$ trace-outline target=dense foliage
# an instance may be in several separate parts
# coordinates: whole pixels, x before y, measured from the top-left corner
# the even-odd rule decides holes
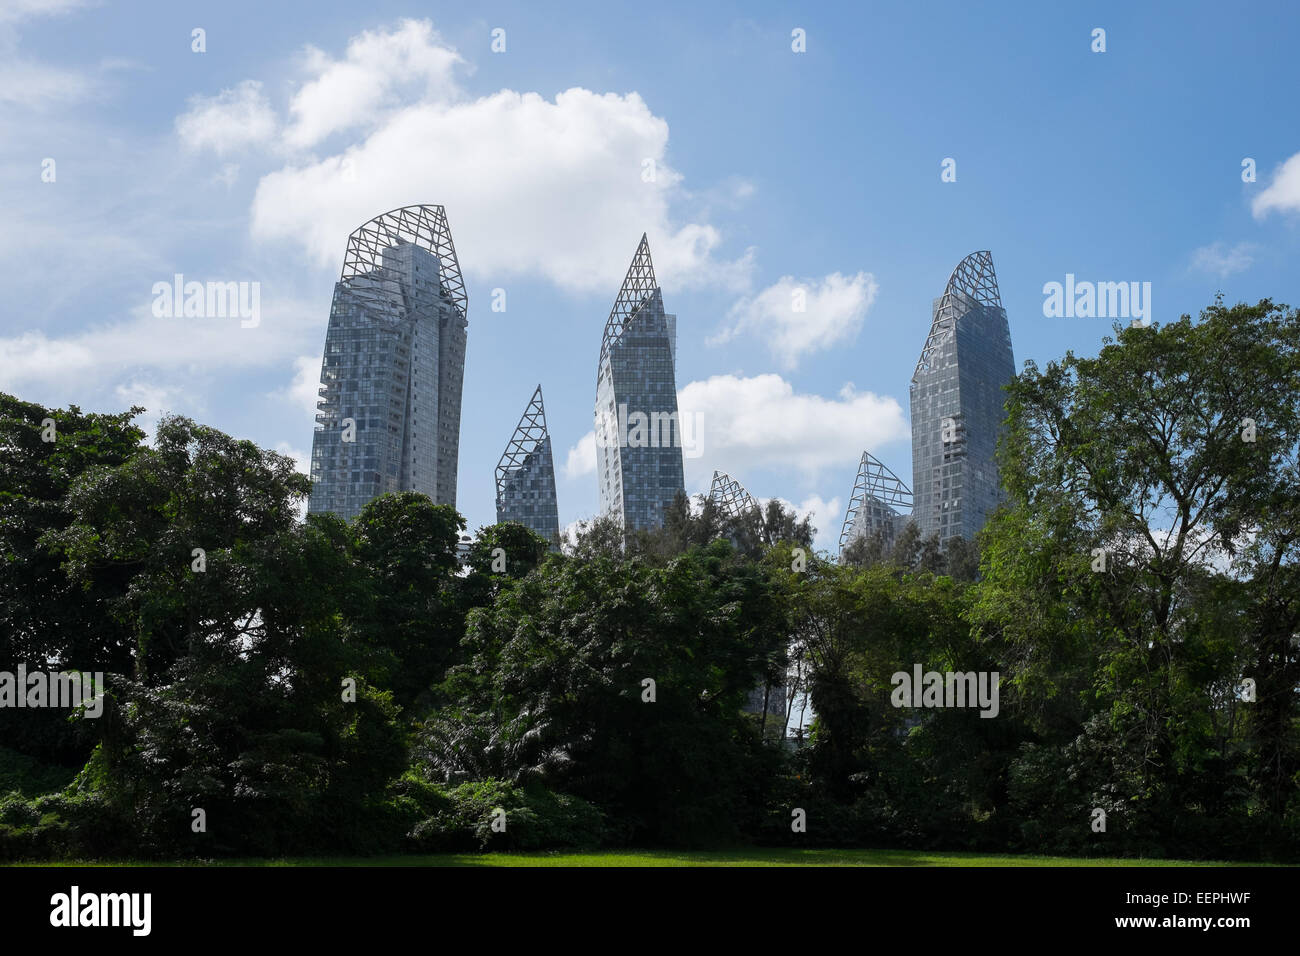
[[[813,529],[776,500],[752,515],[724,519],[708,501],[675,501],[661,531],[627,536],[607,521],[591,522],[561,554],[519,524],[480,528],[463,566],[456,550],[464,519],[418,494],[383,495],[351,522],[299,513],[310,484],[286,458],[180,417],[162,419],[151,443],[133,422],[140,410],[103,416],[0,399],[0,671],[104,671],[104,710],[0,707],[0,856],[202,856],[755,842],[1300,860],[1300,579],[1300,317],[1267,301],[1207,311],[1161,328],[1126,328],[1095,357],[1028,367],[1009,388],[1001,471],[1009,498],[976,542],[924,540],[915,530],[856,541],[837,563],[812,552]],[[894,675],[914,669],[1002,676],[996,718],[971,707],[898,707]]]

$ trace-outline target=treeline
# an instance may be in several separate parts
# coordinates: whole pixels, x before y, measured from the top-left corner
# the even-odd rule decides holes
[[[813,529],[777,503],[739,520],[678,500],[660,532],[627,539],[606,521],[586,526],[565,555],[517,524],[480,529],[463,569],[455,552],[463,518],[415,493],[378,497],[352,522],[298,513],[310,485],[287,458],[177,416],[162,420],[150,445],[130,413],[96,415],[0,397],[0,670],[105,672],[101,718],[64,710],[0,707],[0,853],[9,858],[330,854],[610,845],[721,845],[746,842],[1215,858],[1300,860],[1300,591],[1296,563],[1300,516],[1300,316],[1271,302],[1212,308],[1164,327],[1125,329],[1095,357],[1028,367],[1009,389],[1001,469],[1009,500],[975,543],[926,541],[914,532],[857,541],[838,563],[812,552]],[[1001,675],[996,718],[971,707],[896,707],[894,674],[921,670]],[[786,740],[784,720],[756,693],[811,716],[811,732]]]

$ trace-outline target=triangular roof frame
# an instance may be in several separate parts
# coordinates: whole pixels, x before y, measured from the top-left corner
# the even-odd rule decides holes
[[[954,334],[957,321],[970,307],[970,303],[994,309],[1002,308],[996,276],[990,251],[983,250],[972,253],[961,260],[951,274],[934,316],[928,337],[915,369],[912,380],[914,384],[922,372],[930,370],[933,353]]]
[[[636,314],[659,293],[648,243],[648,236],[644,232],[619,291],[603,332],[601,348],[601,361],[606,358],[612,345],[617,342]]]
[[[503,494],[505,484],[524,463],[528,457],[542,447],[549,437],[547,428],[541,386],[539,382],[521,417],[495,470],[498,500]]]
[[[886,466],[864,449],[861,459],[857,476],[842,529],[839,545],[842,551],[848,541],[859,512],[870,498],[897,512],[898,507],[904,507],[910,512],[913,506],[913,496],[911,490]]]
[[[758,503],[739,482],[727,474],[715,470],[709,496],[726,517],[738,518],[753,512],[762,513]]]
[[[345,283],[354,278],[366,277],[372,283],[355,283],[352,288],[355,295],[378,300],[400,296],[401,290],[400,279],[383,266],[383,254],[387,249],[404,242],[416,244],[437,256],[440,261],[440,283],[443,293],[454,303],[463,319],[467,313],[467,296],[445,210],[442,205],[414,205],[397,208],[378,216],[361,226],[349,236],[340,281]]]

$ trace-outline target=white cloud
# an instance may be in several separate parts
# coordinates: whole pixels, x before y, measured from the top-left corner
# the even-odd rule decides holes
[[[564,526],[561,530],[561,544],[563,549],[567,552],[572,549],[576,541],[578,533],[582,528],[591,519],[577,519]]]
[[[337,268],[349,233],[383,211],[407,204],[445,204],[459,256],[467,273],[502,283],[513,277],[540,277],[572,291],[610,291],[624,274],[642,231],[648,234],[659,280],[666,290],[705,286],[744,293],[751,284],[752,249],[730,259],[721,257],[723,238],[668,161],[668,124],[636,93],[599,93],[575,87],[553,97],[505,89],[475,99],[452,76],[463,60],[426,22],[406,20],[390,31],[359,33],[339,60],[313,48],[300,60],[304,81],[288,105],[289,122],[280,124],[258,81],[247,80],[212,97],[198,97],[176,122],[177,134],[189,148],[225,152],[258,145],[267,154],[299,157],[260,178],[251,208],[251,234],[255,240],[297,243],[317,266]],[[749,184],[731,182],[727,189],[737,202],[753,191]],[[321,155],[300,155],[331,137],[331,150]],[[690,218],[674,217],[671,207],[691,208]]]
[[[397,91],[419,86],[418,94],[436,102],[453,98],[457,90],[452,76],[455,65],[465,62],[455,50],[445,45],[429,21],[404,20],[391,32],[364,32],[350,40],[344,59],[335,61],[319,49],[308,47],[304,66],[316,78],[302,85],[289,106],[294,121],[285,134],[288,145],[299,148],[310,147],[331,134],[358,125],[372,125],[382,117],[382,111]]]
[[[690,485],[705,483],[714,468],[739,477],[757,469],[793,471],[811,479],[828,466],[851,470],[864,448],[876,448],[911,435],[907,418],[896,399],[845,386],[835,399],[794,391],[793,386],[774,373],[745,378],[725,374],[690,383],[679,391],[678,401],[682,415],[697,415],[702,427],[702,457],[685,459]]]
[[[698,444],[698,457],[684,456],[687,486],[708,489],[714,469],[739,477],[760,469],[796,474],[812,479],[828,466],[850,472],[865,448],[876,448],[911,435],[908,421],[896,399],[845,386],[835,399],[798,392],[779,375],[767,374],[744,378],[724,374],[686,385],[677,393],[680,416],[699,423],[700,435],[687,435]],[[575,478],[596,472],[595,432],[588,432],[569,452],[565,467],[566,477]]]
[[[597,460],[594,430],[587,433],[573,446],[569,449],[564,469],[567,478],[572,479],[595,473],[597,466]]]
[[[289,148],[283,138],[289,127],[256,80],[248,80],[191,101],[164,142],[115,136],[110,126],[70,141],[96,144],[58,157],[61,165],[78,163],[95,175],[28,192],[9,210],[16,228],[0,231],[0,250],[39,305],[26,324],[0,330],[0,388],[62,390],[69,381],[107,391],[141,373],[162,387],[216,380],[234,370],[279,368],[317,348],[328,311],[329,284],[256,247],[203,276],[190,253],[176,258],[189,237],[187,224],[211,211],[212,194],[193,194],[194,169],[177,172],[168,142],[203,151],[213,167],[197,179],[222,193]],[[384,96],[399,99],[357,143],[321,160],[299,160],[262,179],[249,212],[253,239],[278,238],[301,244],[314,260],[336,271],[347,234],[380,211],[411,202],[446,202],[458,250],[469,271],[500,278],[525,274],[612,296],[643,231],[648,231],[661,280],[667,288],[710,279],[745,287],[751,265],[748,255],[731,262],[718,259],[721,234],[705,220],[673,220],[668,205],[685,197],[667,160],[668,126],[635,94],[599,94],[577,88],[548,98],[506,90],[478,100],[434,84],[414,91],[394,85]],[[157,319],[148,314],[149,285],[176,272],[198,279],[263,279],[261,327],[247,330],[218,320]],[[406,43],[427,84],[438,79],[436,36],[427,25],[401,28],[365,43]],[[92,323],[71,322],[89,288],[117,307]],[[312,401],[318,351],[312,368],[283,383],[287,401]],[[49,218],[49,197],[74,197],[78,217],[76,230]],[[358,40],[337,60],[325,59],[308,84],[341,64],[375,62]],[[286,300],[306,278],[320,295],[304,302]],[[27,281],[44,274],[50,260],[63,264],[60,283]],[[656,159],[656,182],[642,182],[642,158]],[[256,155],[214,157],[240,143],[256,149]],[[256,274],[269,261],[275,274]]]
[[[118,385],[115,390],[117,397],[128,405],[140,405],[156,415],[168,410],[165,406],[175,399],[175,393],[171,390],[148,383],[139,381],[133,381],[128,384]]]
[[[1248,269],[1253,263],[1253,254],[1256,247],[1250,243],[1242,242],[1230,247],[1225,242],[1219,241],[1197,249],[1192,253],[1192,268],[1222,278]]]
[[[1292,212],[1300,212],[1300,152],[1289,158],[1274,174],[1272,181],[1252,202],[1252,213],[1256,219],[1261,219],[1271,211]]]
[[[274,450],[292,459],[298,472],[310,476],[310,460],[308,454],[292,446],[287,441],[278,441]]]
[[[66,339],[49,339],[41,332],[27,332],[17,336],[0,339],[0,387],[8,391],[19,391],[16,386],[35,381],[59,380],[70,374],[75,375],[93,365],[95,360],[93,345],[85,335]]]
[[[216,184],[223,185],[229,191],[238,179],[239,171],[239,164],[233,163],[225,163],[219,172],[213,176],[212,182]]]
[[[0,5],[0,23],[11,22],[42,16],[55,16],[65,14],[89,5],[89,0],[4,0]]]
[[[135,406],[141,406],[146,410],[135,421],[146,433],[146,438],[149,442],[153,441],[158,420],[164,413],[177,413],[182,399],[182,394],[179,390],[137,380],[133,380],[127,383],[117,385],[114,393],[123,410]]]
[[[850,339],[857,333],[878,292],[878,284],[870,273],[861,272],[847,277],[835,272],[819,280],[802,281],[786,276],[756,295],[743,299],[732,308],[728,319],[734,324],[710,340],[709,344],[723,343],[744,332],[757,335],[766,341],[772,354],[787,368],[793,368],[802,355],[826,349]]]
[[[277,119],[258,81],[246,80],[234,88],[226,89],[212,97],[196,96],[190,98],[188,111],[175,119],[175,129],[182,144],[189,150],[211,149],[220,156],[269,141],[276,133]]]
[[[35,106],[50,102],[69,102],[81,99],[90,92],[91,84],[82,73],[47,66],[30,60],[20,59],[7,59],[0,63],[0,103]]]
[[[722,236],[706,223],[673,224],[667,209],[679,178],[665,163],[668,127],[636,94],[599,94],[576,87],[547,100],[537,94],[504,90],[487,97],[453,105],[426,102],[395,111],[381,127],[342,153],[303,166],[292,165],[261,178],[253,203],[252,230],[255,239],[299,242],[319,265],[338,263],[348,234],[380,212],[403,205],[428,202],[445,204],[461,262],[468,272],[503,282],[510,276],[539,275],[569,289],[608,291],[623,276],[641,233],[648,232],[658,278],[666,288],[707,283],[744,289],[751,268],[748,256],[732,263],[714,259]],[[641,180],[642,158],[656,159],[658,176],[652,184]]]
[[[314,422],[319,398],[321,367],[321,359],[314,355],[302,355],[293,360],[294,374],[291,385],[272,392],[266,397],[278,401],[286,401],[307,416],[310,421]]]
[[[144,303],[130,319],[84,329],[59,337],[50,337],[43,331],[28,331],[9,337],[0,337],[0,389],[19,393],[26,387],[54,382],[110,380],[124,369],[150,368],[179,382],[193,382],[201,375],[214,371],[273,365],[302,349],[306,337],[320,331],[320,310],[295,301],[262,298],[262,321],[256,328],[241,328],[239,318],[159,318],[150,314],[150,297],[141,295]]]
[[[306,453],[294,447],[285,441],[278,441],[275,446],[275,451],[292,459],[298,472],[310,477],[310,459]],[[306,497],[297,501],[295,509],[299,520],[305,519],[309,505],[309,501]]]
[[[67,103],[83,99],[94,91],[94,86],[88,76],[80,71],[50,66],[20,55],[17,23],[42,16],[58,16],[87,5],[83,0],[0,0],[0,103],[38,108],[49,103]]]

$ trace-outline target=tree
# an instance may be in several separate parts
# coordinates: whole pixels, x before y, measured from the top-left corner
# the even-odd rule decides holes
[[[661,843],[715,839],[759,811],[753,793],[764,777],[756,772],[771,758],[756,727],[740,712],[751,689],[761,684],[770,659],[784,655],[784,621],[759,568],[738,559],[724,541],[653,566],[637,558],[547,561],[526,577],[504,582],[491,605],[472,613],[465,642],[466,662],[454,668],[443,689],[448,704],[423,728],[419,752],[430,773],[447,780],[502,778],[516,782],[535,780],[598,803],[623,823],[626,833]]]
[[[1105,780],[1088,778],[1081,801],[1110,802],[1132,817],[1131,827],[1154,839],[1175,839],[1174,829],[1227,828],[1226,817],[1246,818],[1243,778],[1275,815],[1296,806],[1298,661],[1291,637],[1296,628],[1297,441],[1300,436],[1300,324],[1296,312],[1267,302],[1226,308],[1219,300],[1194,322],[1186,315],[1166,326],[1119,330],[1094,360],[1068,355],[1041,372],[1031,362],[1009,389],[1008,439],[1001,449],[1001,471],[1012,502],[991,524],[977,615],[987,635],[1003,643],[1020,707],[1060,745],[1079,732],[1090,735],[1110,769]],[[1264,692],[1255,708],[1239,706],[1237,687],[1249,675]]]
[[[962,536],[951,537],[941,544],[937,531],[924,539],[915,521],[908,521],[896,536],[890,536],[883,527],[871,534],[856,537],[845,548],[841,558],[841,564],[862,568],[878,566],[890,567],[900,574],[906,571],[924,571],[937,575],[945,575],[962,582],[973,582],[979,574],[979,545]]]
[[[70,524],[45,536],[62,554],[71,581],[96,583],[107,567],[118,575],[122,586],[103,603],[134,645],[129,672],[109,674],[106,706],[96,725],[101,740],[79,783],[104,795],[113,810],[133,820],[142,852],[212,851],[283,852],[354,840],[364,811],[405,763],[405,745],[389,693],[371,687],[365,675],[383,672],[374,650],[349,627],[358,607],[385,607],[382,598],[368,601],[364,589],[399,562],[400,545],[385,548],[378,518],[365,525],[362,551],[379,571],[374,576],[357,575],[350,530],[333,515],[297,522],[295,509],[310,487],[289,458],[174,416],[160,421],[155,447],[141,450],[116,466],[89,469],[73,484],[66,499]],[[194,809],[207,813],[210,836],[195,831]],[[383,502],[374,510],[380,517],[392,514]]]
[[[63,665],[91,668],[118,665],[129,657],[130,648],[107,628],[89,626],[99,622],[100,610],[95,604],[114,583],[109,575],[99,581],[70,582],[61,567],[62,557],[51,534],[66,528],[72,519],[65,503],[70,488],[89,472],[119,466],[140,452],[144,433],[131,421],[143,411],[139,406],[119,415],[83,414],[77,406],[61,409],[48,408],[0,393],[0,555],[0,636],[6,662],[54,661]]]
[[[419,711],[429,704],[429,688],[441,679],[454,657],[464,626],[464,582],[455,576],[459,568],[457,542],[466,522],[450,505],[436,505],[425,495],[412,492],[381,495],[367,503],[353,523],[356,570],[361,579],[358,599],[344,607],[347,619],[357,637],[379,655],[379,670],[371,676],[379,686],[393,689],[396,702],[409,711]]]
[[[52,538],[73,520],[65,501],[70,488],[89,472],[121,465],[140,451],[145,433],[132,422],[144,410],[138,407],[120,414],[83,413],[78,407],[50,408],[0,393],[0,658],[11,671],[24,662],[30,670],[118,671],[131,666],[131,635],[104,616],[107,601],[122,590],[125,578],[118,568],[102,567],[92,576],[75,582],[63,570],[64,555]],[[67,713],[49,709],[5,709],[0,709],[0,736],[6,745],[38,759],[80,765],[92,745],[91,735],[67,722]]]
[[[755,561],[770,547],[783,541],[811,550],[816,531],[808,517],[799,520],[793,509],[778,499],[769,500],[765,509],[755,510],[735,516],[724,516],[710,497],[697,494],[694,507],[685,493],[679,492],[666,507],[663,526],[653,529],[638,529],[629,533],[622,533],[615,518],[603,517],[580,526],[575,556],[585,557],[597,554],[613,557],[624,554],[640,556],[656,564],[661,564],[693,548],[703,548],[718,540],[728,540],[736,550]]]
[[[215,626],[239,633],[257,625],[241,597],[249,588],[226,558],[240,546],[290,530],[295,521],[297,504],[310,490],[310,478],[297,472],[292,459],[177,416],[160,420],[153,448],[144,448],[117,466],[90,468],[70,487],[65,504],[71,519],[67,528],[50,530],[41,541],[62,555],[65,570],[74,586],[91,586],[109,569],[124,586],[103,600],[103,610],[132,636],[134,675],[146,682],[171,667],[197,633]]]

